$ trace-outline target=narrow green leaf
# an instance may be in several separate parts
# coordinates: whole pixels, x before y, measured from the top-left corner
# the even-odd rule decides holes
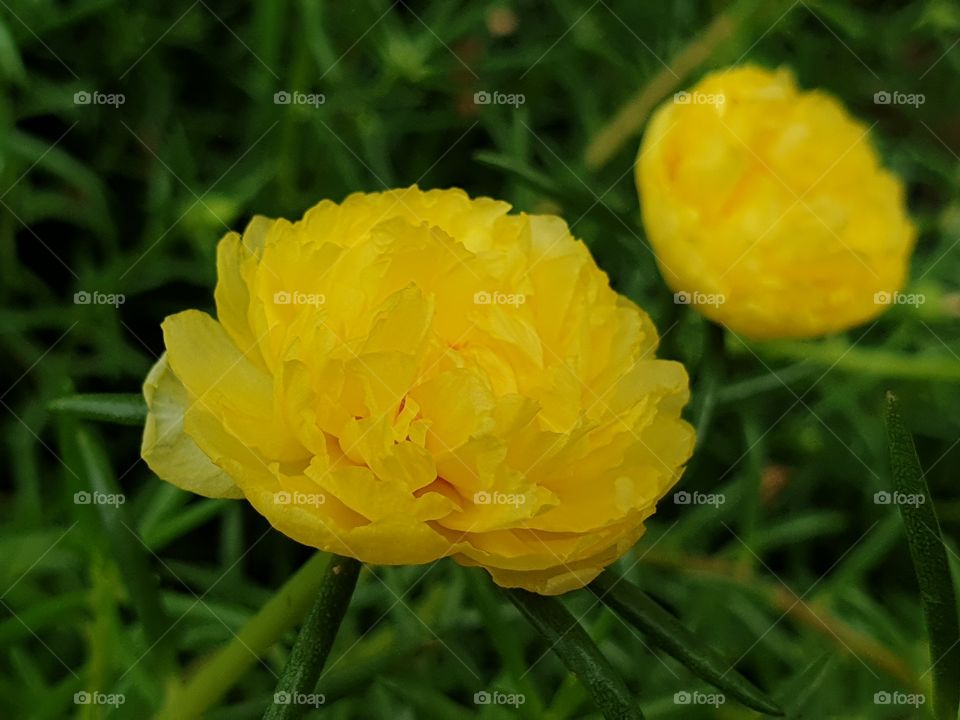
[[[168,634],[171,622],[159,601],[159,583],[152,569],[147,549],[134,533],[125,507],[126,497],[120,490],[106,454],[100,444],[86,428],[78,427],[73,438],[81,472],[91,491],[81,491],[74,496],[74,503],[94,506],[106,539],[124,579],[133,605],[142,621],[145,635],[151,646],[150,654],[156,658],[157,666],[167,671],[173,666],[172,638]]]
[[[134,426],[143,425],[147,414],[146,403],[140,394],[79,394],[53,400],[49,405],[50,411],[68,413],[82,418]]]
[[[589,587],[604,604],[649,636],[653,643],[701,678],[729,694],[748,707],[770,715],[784,715],[782,709],[770,698],[748,680],[734,670],[722,656],[711,648],[705,645],[676,618],[636,586],[608,569],[601,574]]]
[[[777,689],[777,694],[789,707],[787,716],[788,720],[801,720],[805,718],[826,717],[829,710],[828,706],[834,701],[828,689],[824,688],[829,677],[835,677],[835,666],[838,660],[838,655],[826,653],[810,663],[801,671],[789,679]]]
[[[921,601],[929,638],[934,690],[934,709],[939,719],[956,720],[960,703],[960,628],[958,624],[957,605],[944,543],[933,500],[920,465],[912,437],[903,420],[896,397],[887,392],[886,421],[891,465],[895,494],[893,498],[900,510],[915,571],[920,589]]]
[[[512,687],[524,694],[525,698],[523,705],[517,708],[517,713],[524,717],[539,718],[543,716],[544,706],[536,687],[527,671],[521,638],[511,632],[506,624],[502,622],[502,613],[504,606],[484,570],[466,573],[472,600],[479,611],[485,627],[500,658],[500,663],[511,683]]]
[[[309,614],[305,620],[282,675],[278,681],[272,702],[264,715],[264,720],[290,720],[300,717],[312,706],[298,701],[297,695],[309,695],[314,693],[319,674],[329,653],[352,596],[361,566],[357,560],[333,555],[327,569],[323,585]]]
[[[417,687],[410,683],[400,682],[388,678],[384,678],[379,681],[393,693],[402,699],[419,713],[419,717],[428,717],[434,720],[462,720],[470,715],[470,711],[463,706],[451,700],[438,691],[423,687]]]
[[[563,195],[562,189],[549,177],[512,157],[488,151],[479,151],[474,154],[474,159],[478,162],[513,176],[531,187],[553,197],[559,197]]]
[[[206,522],[216,515],[225,512],[231,505],[220,500],[208,499],[202,499],[187,506],[178,513],[153,528],[150,534],[141,531],[141,536],[146,546],[153,552],[157,552],[166,545]]]
[[[506,590],[506,595],[547,641],[548,645],[559,657],[564,664],[584,685],[591,695],[595,704],[607,720],[643,720],[643,715],[625,684],[583,628],[556,597],[543,596],[519,589]]]
[[[696,420],[697,437],[696,444],[698,448],[702,446],[709,435],[709,431],[714,415],[718,390],[722,384],[722,380],[725,373],[725,331],[723,327],[711,322],[707,322],[704,329],[704,350],[699,379],[700,390],[695,408],[692,412]]]
[[[307,613],[311,603],[320,592],[330,563],[330,556],[319,551],[297,571],[239,631],[234,639],[211,656],[179,691],[170,697],[166,705],[157,716],[157,720],[189,720],[203,716],[225,696],[254,664],[287,632]],[[189,607],[196,604],[193,598],[188,598]]]

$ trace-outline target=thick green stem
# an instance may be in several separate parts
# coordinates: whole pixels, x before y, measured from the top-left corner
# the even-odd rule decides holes
[[[283,673],[278,682],[272,703],[264,715],[264,720],[293,720],[324,700],[309,700],[316,697],[314,690],[320,673],[332,646],[355,588],[361,565],[357,560],[335,556],[330,561],[320,592],[302,627]]]

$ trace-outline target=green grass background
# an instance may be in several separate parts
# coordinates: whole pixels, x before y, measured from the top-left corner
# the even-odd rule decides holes
[[[873,494],[890,486],[881,416],[884,390],[896,390],[913,431],[956,566],[960,418],[960,208],[959,7],[954,1],[632,2],[608,0],[392,2],[223,1],[5,0],[0,4],[0,341],[3,472],[0,524],[0,717],[150,717],[170,684],[186,678],[236,633],[310,555],[242,504],[194,498],[160,482],[138,459],[139,429],[75,423],[50,414],[47,402],[70,392],[135,392],[162,345],[159,324],[165,315],[192,307],[212,309],[215,242],[255,213],[295,217],[320,199],[417,183],[509,199],[519,210],[561,213],[590,248],[616,288],[648,310],[664,335],[662,354],[686,362],[693,380],[692,420],[712,405],[712,420],[680,488],[726,494],[723,507],[683,508],[666,501],[635,550],[618,565],[798,718],[905,718],[919,715],[910,708],[874,704],[875,691],[929,692],[931,676],[916,584],[896,508],[873,503]],[[741,61],[793,68],[803,86],[831,90],[868,126],[886,164],[905,180],[920,235],[909,288],[928,297],[921,308],[895,308],[875,323],[825,341],[746,345],[729,336],[720,368],[718,342],[698,315],[673,305],[644,240],[631,170],[639,131],[601,169],[586,166],[585,149],[618,110],[704,35],[721,12],[731,20],[732,35],[709,48],[676,90],[715,67]],[[442,561],[428,567],[366,569],[319,688],[328,698],[320,716],[332,718],[596,718],[583,690],[480,572]],[[709,689],[582,593],[566,601],[630,685],[649,718],[755,717],[731,701],[717,709],[674,705],[674,692]],[[269,702],[292,641],[288,632],[206,718],[258,718]],[[119,487],[128,500],[116,514],[73,503],[75,491]],[[474,705],[473,694],[484,689],[528,694],[520,709]],[[72,695],[84,689],[126,694],[122,708],[74,704]],[[524,94],[523,106],[476,106],[472,95],[482,90]],[[320,107],[274,105],[277,90],[324,93]],[[926,95],[921,107],[874,105],[880,89]],[[120,308],[73,304],[80,290],[125,294]],[[74,105],[74,92],[124,93],[121,107]],[[721,378],[717,392],[706,392],[711,374]]]

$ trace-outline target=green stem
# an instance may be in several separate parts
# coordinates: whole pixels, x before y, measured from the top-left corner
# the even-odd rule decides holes
[[[670,68],[665,68],[656,74],[645,87],[625,104],[608,124],[599,131],[588,145],[585,155],[586,166],[591,170],[596,170],[604,166],[631,137],[639,132],[650,113],[660,101],[678,88],[686,77],[715,53],[717,49],[734,36],[738,26],[737,14],[727,12],[717,15],[713,22],[672,61]]]
[[[511,601],[542,635],[567,668],[576,675],[590,693],[596,706],[607,720],[643,720],[643,714],[634,701],[629,689],[580,624],[556,597],[543,596],[519,589],[505,591]]]
[[[294,574],[261,609],[258,613],[249,620],[231,642],[216,652],[184,686],[172,696],[157,716],[157,720],[187,720],[200,717],[227,694],[257,660],[302,618],[321,589],[330,557],[327,553],[317,553]]]
[[[697,387],[698,399],[694,412],[697,435],[696,445],[700,448],[708,435],[716,404],[718,390],[722,386],[725,372],[725,332],[723,327],[710,322],[705,329],[704,351]]]
[[[720,406],[742,402],[762,393],[778,390],[783,391],[786,384],[789,388],[791,383],[808,378],[814,373],[816,367],[813,363],[799,362],[774,371],[766,371],[761,375],[756,376],[734,383],[726,385],[718,390],[715,403]]]
[[[855,347],[840,339],[815,342],[793,341],[775,341],[752,344],[754,350],[763,356],[808,361],[827,368],[888,378],[921,379],[955,382],[960,381],[960,364],[955,357],[912,355]]]
[[[293,720],[301,716],[311,705],[299,701],[299,696],[313,694],[320,673],[332,646],[352,596],[361,566],[360,562],[351,558],[333,556],[326,572],[323,585],[309,614],[305,620],[283,673],[277,684],[273,702],[264,715],[264,720]]]

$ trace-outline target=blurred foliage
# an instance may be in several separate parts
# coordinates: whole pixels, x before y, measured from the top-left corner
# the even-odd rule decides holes
[[[960,10],[953,0],[584,2],[519,0],[427,2],[275,0],[255,3],[88,0],[7,0],[0,4],[0,336],[5,474],[0,535],[0,717],[147,717],[216,650],[226,645],[311,553],[274,531],[247,506],[192,497],[158,481],[139,460],[136,428],[86,426],[48,413],[48,402],[71,392],[134,392],[161,348],[161,318],[187,307],[212,308],[215,242],[255,213],[296,217],[318,200],[414,183],[506,198],[523,211],[561,213],[591,249],[615,286],[649,311],[663,334],[662,354],[686,362],[693,381],[692,417],[703,418],[699,450],[680,487],[726,495],[720,507],[663,505],[639,546],[617,565],[798,718],[913,718],[914,708],[873,703],[876,691],[929,692],[930,674],[918,592],[896,507],[873,503],[874,493],[891,487],[881,416],[885,389],[897,391],[940,515],[955,571],[960,505],[956,484],[960,430],[960,294],[960,123],[958,117]],[[877,322],[830,341],[752,346],[728,336],[723,364],[701,318],[671,303],[643,237],[631,170],[638,133],[602,168],[588,171],[584,151],[615,113],[701,35],[719,13],[728,13],[733,29],[677,88],[715,67],[745,61],[792,67],[803,85],[832,91],[869,125],[886,163],[904,178],[921,235],[912,270],[912,290],[927,296],[924,306],[895,308]],[[351,610],[319,684],[329,718],[596,718],[584,691],[481,573],[446,561],[425,567],[364,569]],[[756,717],[731,702],[718,708],[675,705],[674,692],[705,690],[679,663],[650,653],[643,639],[582,592],[566,602],[639,698],[648,718]],[[288,634],[249,669],[210,718],[259,718],[269,701],[293,640]],[[474,692],[496,689],[528,696],[520,709],[474,705]],[[74,502],[75,492],[125,493],[117,514]],[[74,692],[96,689],[126,694],[124,706],[74,705]],[[925,94],[920,107],[873,103],[881,90]],[[523,105],[476,105],[474,92],[523,93]],[[318,106],[273,103],[280,91],[324,94]],[[123,294],[122,305],[76,304],[77,292]],[[124,95],[121,105],[75,104],[77,92]]]

